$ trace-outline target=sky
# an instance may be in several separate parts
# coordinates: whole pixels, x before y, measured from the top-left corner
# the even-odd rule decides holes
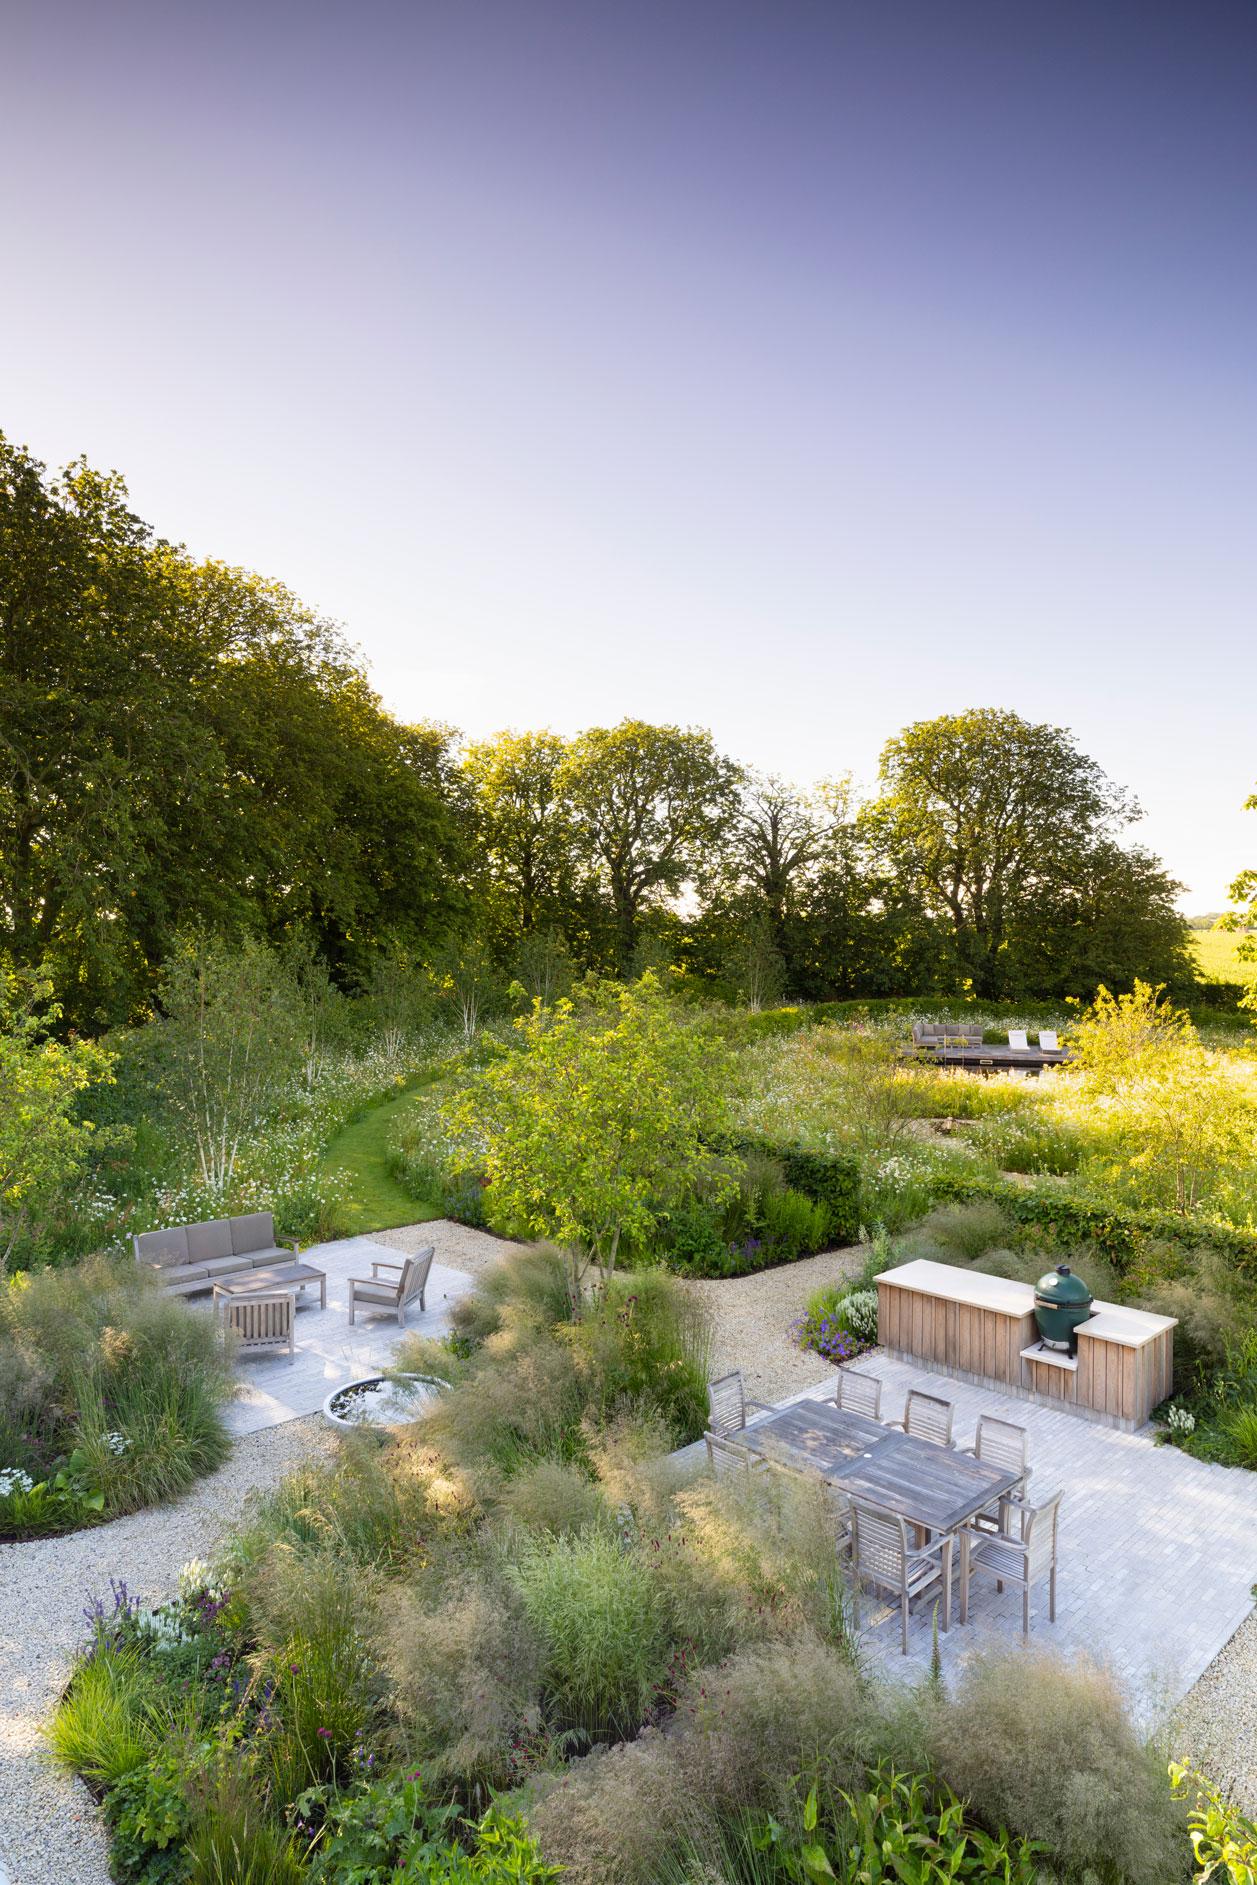
[[[1222,907],[1227,882],[1257,851],[1257,628],[1257,15],[1251,0],[1057,0],[1012,6],[1001,0],[377,0],[0,0],[0,429],[54,466],[77,456],[126,475],[135,508],[166,538],[276,578],[347,629],[391,710],[485,736],[504,726],[576,729],[632,717],[709,727],[723,751],[801,783],[846,770],[871,788],[884,740],[910,721],[984,705],[1063,726],[1146,810],[1131,835],[1166,859],[1190,912]]]

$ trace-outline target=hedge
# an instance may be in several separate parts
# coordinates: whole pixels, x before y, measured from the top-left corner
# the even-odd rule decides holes
[[[1048,1187],[1021,1187],[1007,1181],[940,1173],[930,1180],[930,1190],[937,1199],[961,1202],[989,1199],[998,1203],[1014,1221],[1028,1229],[1040,1229],[1055,1245],[1094,1242],[1121,1272],[1137,1255],[1142,1244],[1151,1241],[1177,1243],[1186,1251],[1206,1245],[1225,1254],[1240,1272],[1257,1272],[1257,1235],[1219,1221],[1161,1211],[1140,1211],[1088,1199]]]
[[[806,1151],[797,1146],[756,1137],[737,1140],[729,1149],[741,1154],[756,1152],[781,1162],[787,1185],[813,1202],[824,1204],[829,1210],[832,1239],[839,1243],[853,1243],[858,1240],[860,1225],[860,1166],[857,1158],[848,1154],[822,1155]]]

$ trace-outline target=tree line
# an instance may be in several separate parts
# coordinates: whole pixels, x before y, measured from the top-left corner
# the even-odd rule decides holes
[[[182,936],[193,930],[313,950],[343,989],[378,986],[383,962],[445,964],[445,979],[479,986],[492,976],[550,995],[583,969],[621,975],[666,963],[756,1007],[774,999],[973,993],[987,999],[1092,994],[1098,985],[1189,984],[1193,976],[1173,881],[1151,853],[1120,838],[1139,810],[1063,730],[987,708],[913,724],[886,743],[875,797],[861,804],[842,773],[807,790],[733,761],[704,730],[627,721],[566,737],[547,728],[469,742],[441,723],[403,724],[385,710],[342,632],[277,584],[161,540],[130,510],[123,481],[76,462],[57,475],[0,436],[0,954],[12,970],[49,976],[69,1023],[87,1033],[145,1016]]]

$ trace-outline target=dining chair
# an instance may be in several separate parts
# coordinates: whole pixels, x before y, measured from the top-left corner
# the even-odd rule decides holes
[[[900,1515],[853,1497],[851,1503],[853,1537],[852,1552],[853,1582],[857,1595],[863,1581],[900,1599],[902,1653],[907,1655],[909,1614],[912,1605],[939,1584],[943,1605],[943,1630],[950,1629],[952,1534],[945,1534],[923,1549],[909,1543],[907,1522]]]
[[[1022,1629],[1027,1640],[1030,1634],[1030,1593],[1032,1586],[1046,1576],[1049,1580],[1049,1618],[1055,1623],[1058,1552],[1058,1514],[1062,1493],[1058,1488],[1035,1506],[1012,1500],[1005,1506],[1006,1528],[995,1534],[969,1526],[960,1530],[960,1622],[967,1622],[969,1579],[975,1571],[995,1578],[998,1592],[1008,1583],[1022,1591]]]
[[[903,1420],[886,1423],[888,1427],[897,1428],[912,1436],[946,1447],[952,1447],[952,1427],[954,1415],[954,1405],[948,1401],[911,1388],[906,1397]]]
[[[835,1402],[838,1407],[875,1420],[880,1420],[880,1401],[882,1386],[880,1379],[855,1370],[840,1367],[835,1394]]]
[[[1002,1532],[1004,1528],[1004,1508],[1011,1501],[1024,1499],[1031,1472],[1028,1466],[1028,1431],[1023,1427],[984,1413],[979,1418],[974,1446],[959,1449],[986,1464],[1006,1472],[1016,1471],[1019,1475],[1018,1482],[997,1500],[977,1514],[972,1523],[977,1529]]]
[[[725,1436],[709,1430],[704,1436],[710,1469],[717,1480],[749,1487],[755,1477],[765,1474],[768,1469],[764,1460]]]
[[[736,1370],[708,1383],[709,1430],[717,1436],[725,1436],[739,1432],[746,1428],[747,1408],[770,1413],[776,1411],[768,1404],[747,1398],[744,1392],[741,1371]]]

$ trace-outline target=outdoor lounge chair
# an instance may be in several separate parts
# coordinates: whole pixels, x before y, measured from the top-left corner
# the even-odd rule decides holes
[[[1023,1500],[1031,1473],[1028,1467],[1028,1434],[1025,1428],[984,1413],[979,1419],[974,1446],[960,1449],[987,1464],[1006,1471],[1018,1471],[1021,1475],[1017,1485],[977,1516],[973,1523],[976,1529],[997,1532],[1004,1531],[1005,1509],[1010,1502]]]
[[[840,1367],[835,1394],[835,1402],[838,1407],[876,1421],[880,1419],[880,1400],[882,1384],[879,1378],[854,1370]]]
[[[295,1291],[284,1290],[252,1294],[229,1299],[225,1305],[224,1320],[227,1328],[235,1332],[239,1339],[238,1352],[241,1356],[285,1352],[291,1365],[295,1358],[294,1322],[295,1316]]]
[[[961,1529],[960,1580],[960,1623],[967,1621],[969,1579],[977,1571],[996,1578],[997,1592],[1008,1582],[1023,1592],[1022,1623],[1024,1637],[1030,1636],[1029,1608],[1031,1587],[1045,1576],[1049,1578],[1049,1617],[1055,1623],[1058,1525],[1061,1490],[1055,1491],[1034,1507],[1023,1502],[1009,1501],[1006,1508],[1007,1527],[996,1534],[967,1527]]]
[[[1010,1029],[1008,1035],[1008,1045],[1011,1050],[1022,1052],[1030,1051],[1026,1030]]]
[[[1055,1031],[1039,1030],[1038,1045],[1041,1051],[1059,1052],[1058,1036]]]
[[[863,1582],[899,1598],[901,1615],[902,1653],[907,1655],[909,1613],[912,1605],[938,1585],[943,1604],[943,1629],[950,1628],[952,1535],[946,1534],[922,1550],[910,1545],[908,1524],[902,1516],[857,1499],[851,1499],[853,1538],[852,1551],[854,1583],[857,1596]]]
[[[769,1413],[775,1411],[770,1405],[745,1398],[740,1369],[708,1382],[709,1430],[719,1437],[726,1437],[741,1431],[746,1427],[747,1408]]]
[[[953,1446],[952,1433],[954,1407],[951,1402],[913,1389],[907,1393],[903,1420],[885,1423],[910,1435],[947,1447]]]
[[[348,1280],[349,1294],[348,1320],[351,1325],[355,1322],[355,1309],[359,1305],[377,1312],[383,1311],[395,1313],[399,1326],[404,1326],[405,1313],[411,1302],[418,1297],[422,1314],[426,1306],[425,1297],[427,1280],[434,1256],[434,1247],[429,1247],[399,1263],[382,1260],[373,1261],[371,1279],[352,1278]],[[398,1272],[398,1280],[394,1283],[379,1275],[381,1270]]]

